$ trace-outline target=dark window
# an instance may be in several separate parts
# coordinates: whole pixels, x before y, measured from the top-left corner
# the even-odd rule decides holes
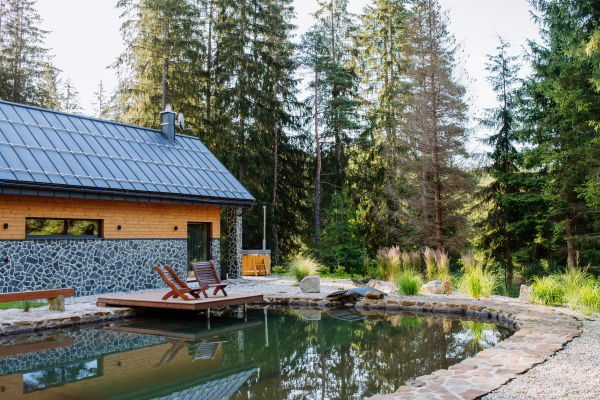
[[[68,236],[74,238],[90,238],[99,237],[100,233],[100,220],[61,219],[33,218],[26,218],[26,236],[35,238],[37,237],[60,236]]]
[[[209,260],[209,235],[210,223],[188,223],[188,277],[194,277],[191,267],[190,262],[201,262]]]
[[[43,370],[23,374],[23,394],[51,387],[61,386],[68,383],[71,383],[86,379],[102,376],[101,369],[101,358],[94,360],[77,362],[60,366],[53,367]]]

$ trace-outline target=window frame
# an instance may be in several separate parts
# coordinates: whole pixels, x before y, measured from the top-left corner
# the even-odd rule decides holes
[[[102,229],[103,219],[94,219],[72,218],[54,218],[46,217],[42,218],[32,217],[26,217],[26,224],[28,219],[47,220],[87,221],[97,221],[98,225],[98,235],[29,235],[25,234],[25,239],[102,239]],[[24,229],[27,231],[27,228]]]

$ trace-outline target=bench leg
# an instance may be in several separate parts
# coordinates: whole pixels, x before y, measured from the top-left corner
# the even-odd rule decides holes
[[[49,310],[51,311],[64,312],[65,310],[65,300],[63,295],[59,295],[55,298],[48,298],[47,301],[49,305]]]

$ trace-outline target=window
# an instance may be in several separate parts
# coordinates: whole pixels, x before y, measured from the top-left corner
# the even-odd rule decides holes
[[[100,236],[100,220],[61,219],[33,218],[26,218],[26,237],[31,238],[46,238],[56,236],[60,237],[67,236],[71,238],[96,238]]]
[[[65,384],[79,381],[85,379],[94,378],[102,376],[101,369],[101,358],[96,360],[84,361],[53,367],[43,370],[23,374],[23,393],[26,394],[34,391],[41,390],[51,387],[61,386]]]

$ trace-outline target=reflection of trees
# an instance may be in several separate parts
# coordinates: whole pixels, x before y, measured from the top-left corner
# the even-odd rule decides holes
[[[277,313],[269,311],[269,347],[265,347],[264,327],[245,331],[245,353],[251,355],[260,365],[258,374],[236,393],[230,400],[255,399],[273,400],[326,399],[362,399],[378,393],[391,393],[408,380],[457,363],[511,335],[507,329],[483,325],[484,339],[473,340],[474,333],[457,321],[432,315],[426,318],[408,317],[384,317],[378,322],[374,319],[350,322],[342,321],[324,316],[321,321],[307,321],[292,311]]]

